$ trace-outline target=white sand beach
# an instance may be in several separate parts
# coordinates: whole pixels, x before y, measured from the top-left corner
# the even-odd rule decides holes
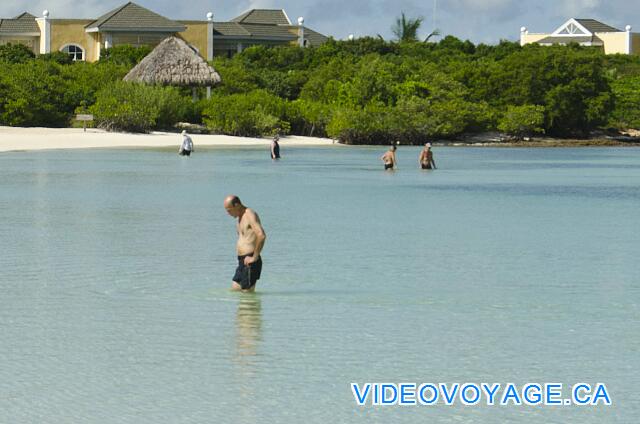
[[[87,129],[85,133],[82,128],[24,128],[0,126],[0,152],[35,150],[60,149],[106,148],[117,147],[174,147],[177,151],[182,139],[179,133],[155,132],[148,134],[117,133],[96,129]],[[260,138],[238,137],[222,135],[208,135],[190,134],[197,152],[198,147],[209,146],[235,147],[242,146],[269,146],[270,138]],[[324,138],[293,136],[288,136],[280,138],[280,145],[285,146],[310,146],[333,145],[333,140]]]

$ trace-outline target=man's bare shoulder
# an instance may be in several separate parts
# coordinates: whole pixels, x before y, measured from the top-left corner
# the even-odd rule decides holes
[[[247,208],[245,212],[245,215],[246,213],[248,219],[252,221],[260,221],[258,214],[253,210],[249,208]]]

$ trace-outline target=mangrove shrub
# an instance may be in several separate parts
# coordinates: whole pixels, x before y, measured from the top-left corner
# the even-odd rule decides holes
[[[170,128],[176,123],[183,120],[190,109],[190,98],[181,94],[179,89],[172,87],[150,86],[141,84],[118,81],[104,88],[98,92],[96,102],[90,108],[97,126],[110,131],[148,132],[157,128]]]

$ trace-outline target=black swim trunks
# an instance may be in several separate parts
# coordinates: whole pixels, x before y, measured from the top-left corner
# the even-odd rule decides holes
[[[393,169],[393,163],[387,163],[389,164],[384,164],[384,168],[385,170],[392,169]]]
[[[424,163],[421,165],[422,169],[432,169],[431,165],[429,164],[424,164]]]
[[[271,153],[271,158],[274,159],[280,159],[280,150],[278,142],[274,143],[273,150]]]
[[[254,254],[247,254],[249,255],[238,256],[238,266],[233,277],[233,281],[239,284],[243,290],[249,289],[255,285],[261,274],[262,264],[262,260],[261,256],[257,261],[253,263],[248,266],[244,264],[244,259],[249,256],[251,256]]]
[[[179,154],[182,156],[190,156],[191,152],[190,150],[182,150]]]

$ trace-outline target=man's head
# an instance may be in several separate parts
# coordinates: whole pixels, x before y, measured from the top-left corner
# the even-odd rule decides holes
[[[277,140],[278,142],[280,138],[279,134],[275,134],[273,138],[273,140],[277,142]]]
[[[390,151],[395,152],[397,148],[395,144],[392,144],[390,147]]]
[[[186,136],[187,135],[187,131],[185,130],[184,129],[181,133],[182,136]]]
[[[244,209],[244,207],[238,196],[234,195],[230,195],[225,198],[224,203],[224,207],[228,214],[233,217],[237,217],[241,215],[241,214]]]
[[[432,144],[428,142],[424,144],[425,148],[426,149],[430,149],[432,145],[430,145]]]

